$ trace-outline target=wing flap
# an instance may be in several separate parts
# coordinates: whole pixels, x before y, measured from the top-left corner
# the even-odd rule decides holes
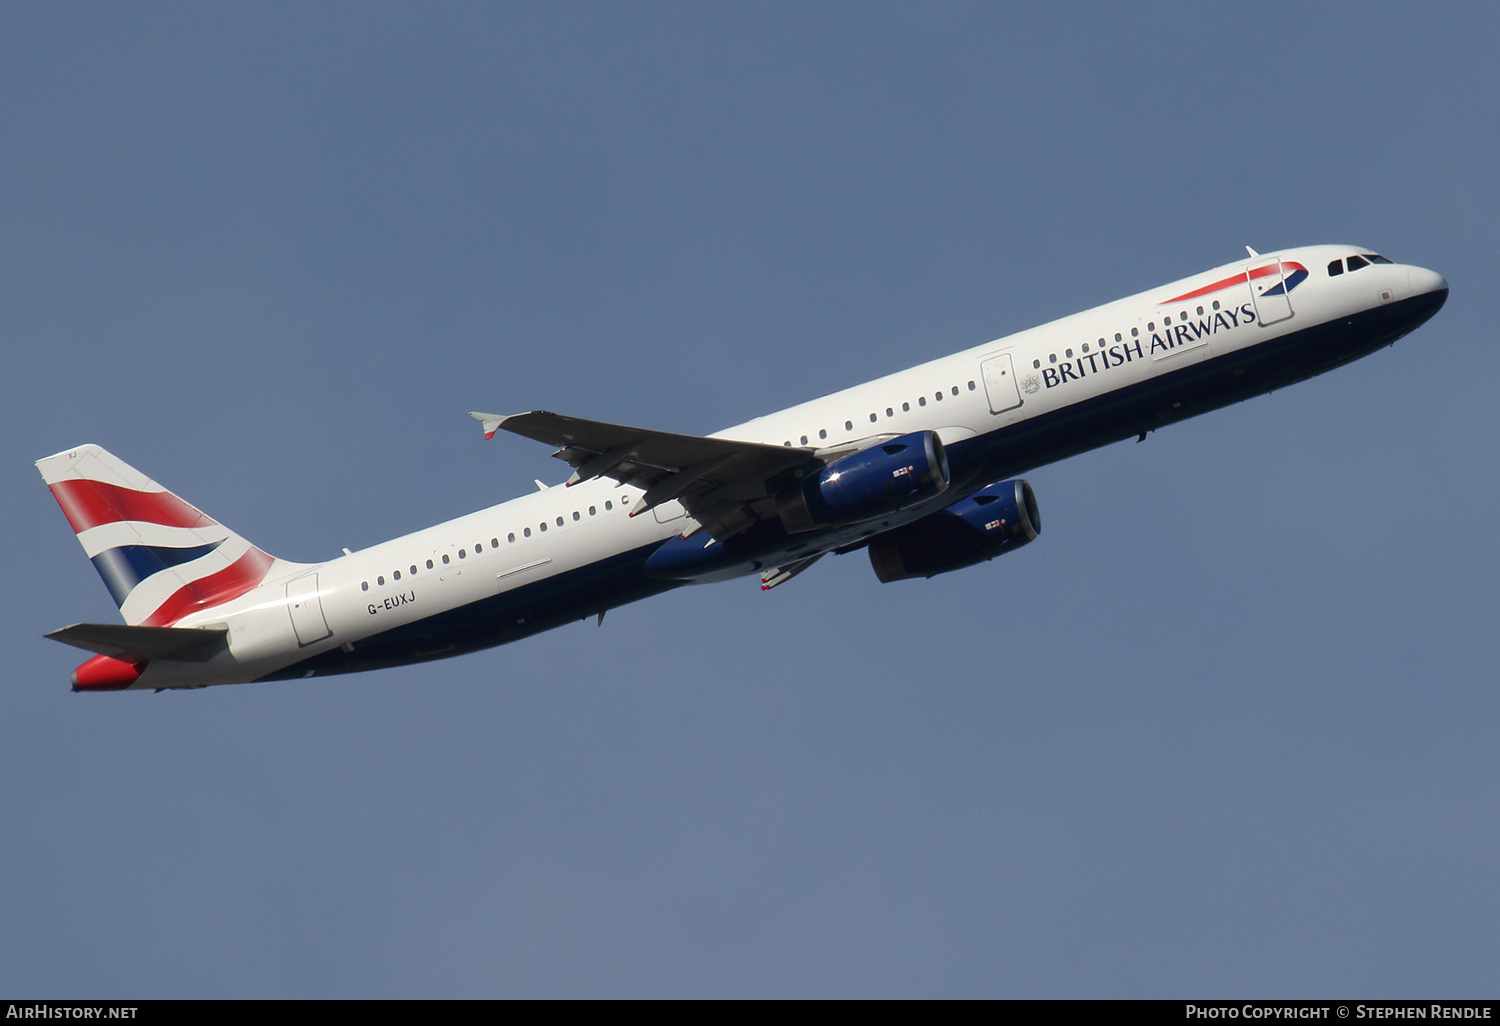
[[[556,447],[553,455],[575,468],[569,486],[603,475],[646,490],[643,503],[631,513],[636,516],[675,498],[716,538],[728,537],[755,522],[756,515],[748,506],[800,478],[799,473],[823,465],[813,450],[737,440],[679,434],[571,417],[541,410],[510,416],[470,413],[483,426],[487,437],[501,429]]]

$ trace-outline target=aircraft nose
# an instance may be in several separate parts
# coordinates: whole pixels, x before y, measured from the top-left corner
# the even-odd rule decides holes
[[[1417,296],[1437,292],[1447,292],[1449,287],[1444,277],[1436,272],[1421,267],[1412,267],[1409,272],[1409,283],[1412,295]]]

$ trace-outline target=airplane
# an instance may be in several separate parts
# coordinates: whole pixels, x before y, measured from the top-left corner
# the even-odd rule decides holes
[[[1037,539],[1041,525],[1035,493],[1021,473],[1321,374],[1390,345],[1430,319],[1447,301],[1445,278],[1356,246],[1324,245],[1260,254],[1247,246],[1244,259],[701,437],[537,411],[509,416],[474,412],[487,439],[502,430],[547,444],[573,469],[567,481],[448,522],[323,562],[301,563],[273,557],[97,445],[82,445],[36,461],[38,469],[121,611],[124,624],[74,624],[45,636],[94,654],[72,673],[73,691],[158,690],[305,678],[403,665],[468,653],[534,634],[676,588],[759,573],[763,590],[781,586],[827,555],[865,550],[880,582],[931,577],[988,561]]]

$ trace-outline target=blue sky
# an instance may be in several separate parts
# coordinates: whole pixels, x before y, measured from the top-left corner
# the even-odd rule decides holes
[[[10,539],[3,621],[14,663],[0,702],[0,993],[71,996],[1492,996],[1500,941],[1497,809],[1495,343],[1497,16],[1487,5],[707,5],[47,5],[0,10],[0,354],[7,383],[0,502]],[[932,581],[880,586],[862,554],[832,559],[767,595],[750,580],[678,592],[522,643],[451,661],[344,678],[168,694],[70,695],[73,653],[40,637],[63,624],[118,616],[30,462],[81,441],[99,442],[271,552],[310,562],[489,505],[565,475],[541,445],[481,435],[466,411],[548,409],[692,433],[721,427],[1264,249],[1317,242],[1349,242],[1445,273],[1453,298],[1433,322],[1393,348],[1311,382],[1032,473],[1046,532],[1022,553]]]

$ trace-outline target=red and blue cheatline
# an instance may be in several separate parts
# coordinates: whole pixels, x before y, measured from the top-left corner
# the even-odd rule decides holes
[[[1241,272],[1189,292],[1163,301],[1162,306],[1203,297],[1238,285],[1279,274],[1285,272],[1282,281],[1261,295],[1272,296],[1289,294],[1308,277],[1308,270],[1302,265],[1294,261],[1273,261],[1245,272]]]

